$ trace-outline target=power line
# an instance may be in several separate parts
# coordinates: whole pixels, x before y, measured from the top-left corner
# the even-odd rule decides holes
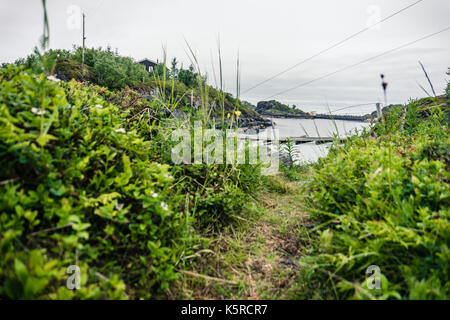
[[[334,110],[330,110],[329,112],[330,114],[340,111],[352,108],[360,107],[364,106],[375,105],[378,103],[374,102],[372,103],[368,103],[355,105],[349,106],[342,108]]]
[[[420,0],[413,3],[390,15],[376,23],[357,32],[353,34],[333,45],[317,53],[286,69],[261,82],[260,82],[246,90],[242,93],[244,94],[278,77],[283,74],[288,72],[293,69],[307,62],[332,49],[361,34],[382,23],[388,20],[406,10],[418,4],[425,0]]]
[[[332,113],[348,109],[358,107],[373,105],[377,104],[375,103],[368,103],[364,104],[354,105],[338,109],[330,111]]]
[[[431,37],[449,30],[450,26],[446,28],[439,31],[428,35],[411,42],[407,43],[395,48],[382,53],[359,62],[345,67],[315,79],[308,81],[296,86],[290,88],[267,98],[264,100],[267,100],[285,93],[304,86],[331,76],[341,72],[360,65],[388,54],[421,41]]]

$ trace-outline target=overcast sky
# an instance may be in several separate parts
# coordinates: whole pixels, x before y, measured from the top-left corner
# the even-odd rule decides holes
[[[80,10],[86,13],[87,47],[110,46],[125,55],[138,59],[147,58],[161,60],[163,45],[167,50],[169,59],[175,56],[186,68],[189,64],[185,38],[195,51],[204,72],[208,73],[210,83],[214,84],[212,63],[218,73],[217,41],[220,34],[225,85],[228,92],[236,93],[236,62],[239,51],[241,70],[241,92],[256,84],[334,44],[352,34],[416,1],[412,0],[270,0],[97,0],[47,0],[50,25],[50,48],[71,48],[73,44],[81,45]],[[450,65],[450,31],[438,35],[356,67],[275,97],[279,101],[307,110],[323,111],[328,104],[331,109],[357,104],[383,101],[379,75],[384,72],[389,83],[388,103],[403,103],[412,98],[425,96],[417,83],[429,88],[417,60],[424,64],[438,93],[443,93],[448,77],[445,73]],[[450,26],[450,0],[425,0],[367,32],[255,89],[243,94],[242,98],[255,103],[287,89],[389,50]],[[0,35],[1,39],[0,62],[10,62],[30,54],[42,33],[42,9],[40,0],[0,0]],[[371,110],[373,106],[355,110],[351,114]]]

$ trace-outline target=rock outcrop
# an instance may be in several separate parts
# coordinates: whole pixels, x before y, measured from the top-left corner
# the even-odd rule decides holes
[[[271,116],[280,116],[285,117],[298,116],[305,115],[305,112],[292,108],[277,101],[273,100],[269,101],[264,101],[258,102],[257,106],[255,110],[257,112],[262,115]]]
[[[272,126],[272,121],[264,118],[253,109],[251,104],[247,102],[241,102],[238,108],[240,112],[239,121],[239,127],[243,128],[260,129]],[[202,107],[202,98],[194,92],[190,95],[183,95],[175,92],[175,96],[184,96],[180,100],[177,108],[171,111],[166,109],[166,115],[184,119],[188,117],[188,112],[183,111],[187,107],[197,110]],[[147,100],[160,99],[161,91],[153,86],[148,85],[132,88],[143,98]],[[215,118],[216,127],[221,128],[222,109],[215,99],[210,97],[208,105],[208,109],[211,113],[211,118]],[[228,114],[232,115],[236,108],[236,101],[232,98],[226,97],[224,105],[225,113],[225,127],[228,128],[232,124],[228,119]],[[168,97],[172,94],[169,89],[166,89],[166,96]],[[237,122],[233,121],[233,127]]]

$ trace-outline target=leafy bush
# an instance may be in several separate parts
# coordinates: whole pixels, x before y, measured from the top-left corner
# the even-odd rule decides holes
[[[197,74],[193,72],[193,68],[188,69],[190,70],[181,69],[178,73],[177,79],[182,83],[188,87],[188,88],[192,88],[197,86],[198,80],[198,76]]]
[[[0,282],[5,285],[0,287],[0,296],[7,298],[69,298],[74,296],[82,298],[111,298],[124,297],[125,282],[133,296],[147,297],[166,289],[169,282],[176,277],[175,266],[184,250],[188,252],[191,245],[190,222],[177,208],[178,198],[171,187],[173,182],[169,166],[152,162],[149,157],[150,144],[136,130],[124,128],[128,111],[122,111],[117,106],[106,103],[94,88],[88,88],[76,82],[58,84],[47,80],[44,75],[36,76],[11,67],[0,71],[1,154],[0,215]],[[78,259],[86,272],[82,279],[83,289],[73,293],[65,288],[65,269]]]
[[[114,52],[109,47],[105,50],[99,49],[87,49],[85,52],[85,64],[92,69],[92,80],[95,84],[106,87],[112,90],[121,89],[125,88],[127,86],[133,86],[146,81],[150,80],[150,76],[143,65],[136,62],[131,58],[121,56]],[[81,63],[82,59],[82,48],[77,48],[73,54],[72,59]]]
[[[162,296],[177,275],[176,267],[183,268],[188,262],[183,257],[193,255],[202,243],[200,233],[219,228],[232,221],[245,205],[246,197],[258,185],[260,170],[258,166],[203,165],[193,166],[176,166],[171,163],[171,145],[167,138],[180,120],[165,118],[161,106],[167,103],[159,100],[147,101],[128,88],[114,93],[104,88],[75,81],[50,82],[44,74],[36,74],[10,65],[0,70],[0,164],[2,168],[0,180],[0,297],[13,299],[26,298],[64,299],[77,298],[90,299],[145,298]],[[81,268],[81,289],[73,292],[66,288],[66,268],[76,264]]]
[[[305,114],[302,110],[298,110],[295,106],[292,108],[275,100],[272,100],[268,101],[264,101],[258,102],[256,109],[257,112],[276,115],[301,115]]]
[[[336,147],[327,158],[320,162],[309,186],[313,194],[311,201],[312,218],[318,223],[319,243],[315,247],[316,256],[308,257],[301,260],[309,266],[303,273],[309,280],[322,281],[321,287],[329,287],[322,293],[328,297],[333,296],[334,283],[338,282],[338,298],[349,298],[444,299],[450,298],[449,264],[450,258],[449,242],[450,238],[450,209],[449,137],[448,124],[443,118],[442,102],[441,98],[410,102],[408,106],[391,110],[384,121],[375,128],[378,137],[356,138],[343,147]],[[382,274],[382,290],[368,290],[365,279],[365,271],[371,265],[380,266]],[[430,111],[426,119],[417,116],[426,110]]]
[[[69,80],[74,79],[78,81],[88,81],[101,86],[106,87],[111,90],[118,90],[123,89],[127,86],[134,86],[152,79],[151,75],[146,71],[144,66],[136,62],[131,58],[122,56],[108,48],[104,50],[101,48],[95,49],[93,48],[85,50],[85,55],[84,66],[82,66],[82,47],[74,47],[73,51],[65,50],[50,50],[42,55],[37,51],[30,55],[25,59],[18,59],[14,64],[32,70],[36,73],[41,73],[47,71],[54,72],[59,75],[65,80]],[[48,61],[44,66],[43,61]]]
[[[61,57],[57,57],[55,65],[55,72],[59,78],[68,81],[74,79],[78,81],[91,81],[92,77],[91,75],[92,71],[87,67],[76,61],[67,58]]]
[[[42,1],[44,13],[44,31],[41,42],[42,55],[37,47],[33,55],[16,61],[15,65],[2,64],[0,70],[0,220],[0,299],[110,299],[158,297],[167,290],[170,282],[177,277],[177,268],[182,269],[191,258],[199,255],[192,249],[201,247],[201,238],[192,226],[204,216],[213,215],[209,219],[213,224],[242,210],[247,192],[251,190],[259,176],[259,166],[234,167],[217,165],[179,166],[169,164],[170,144],[167,140],[170,132],[179,126],[179,120],[167,116],[180,102],[172,99],[175,85],[186,86],[177,80],[176,58],[170,73],[164,64],[158,66],[151,76],[143,66],[110,50],[87,49],[83,63],[81,49],[45,51],[50,38],[46,2]],[[151,81],[158,82],[159,94],[147,102],[139,93],[128,89]],[[206,81],[204,77],[200,88],[203,110],[190,110],[195,117],[206,119],[205,124],[212,122],[205,113],[209,107]],[[72,292],[65,286],[67,274],[75,265],[81,269],[81,289]],[[167,99],[165,88],[166,73],[172,76],[172,95]],[[192,85],[191,69],[185,81]],[[59,81],[54,74],[65,80],[74,79],[69,82]]]

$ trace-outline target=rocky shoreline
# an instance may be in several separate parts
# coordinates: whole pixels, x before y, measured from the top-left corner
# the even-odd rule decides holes
[[[272,120],[261,117],[260,118],[252,117],[248,117],[246,118],[240,119],[239,123],[239,127],[243,128],[252,129],[265,129],[265,128],[273,126],[273,124]]]

